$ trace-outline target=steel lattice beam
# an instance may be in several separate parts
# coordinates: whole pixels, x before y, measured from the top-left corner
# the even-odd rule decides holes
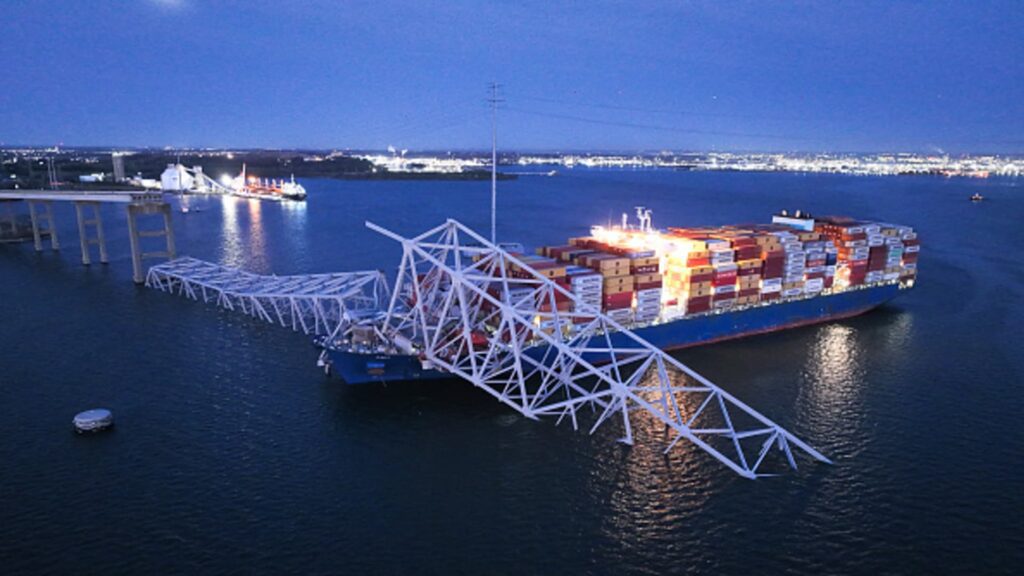
[[[146,286],[166,292],[179,294],[195,300],[210,303],[310,335],[323,335],[332,339],[341,336],[359,313],[380,311],[387,303],[389,294],[387,283],[382,273],[378,271],[288,276],[258,275],[186,257],[151,267],[146,277]]]
[[[718,386],[579,299],[526,264],[458,222],[450,221],[414,238],[406,238],[368,222],[369,227],[403,244],[402,260],[381,333],[393,342],[405,342],[409,352],[421,355],[435,367],[467,380],[527,417],[554,416],[578,429],[584,416],[592,420],[591,433],[608,420],[621,418],[625,443],[634,443],[632,413],[646,413],[675,434],[665,451],[684,438],[748,479],[766,475],[766,458],[774,449],[795,469],[794,448],[816,460],[830,462],[825,456]],[[561,302],[571,302],[571,310],[559,310]]]

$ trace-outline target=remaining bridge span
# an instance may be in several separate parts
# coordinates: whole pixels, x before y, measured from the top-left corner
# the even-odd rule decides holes
[[[146,278],[146,286],[207,303],[212,303],[229,310],[238,311],[258,319],[308,334],[338,338],[353,323],[367,314],[382,310],[389,298],[388,286],[383,274],[379,271],[283,276],[254,274],[188,257],[184,257],[151,267]]]
[[[175,244],[169,206],[159,192],[139,191],[12,190],[2,190],[0,194],[0,200],[9,202],[24,201],[29,208],[35,251],[43,251],[43,237],[48,236],[52,250],[60,250],[60,244],[52,203],[71,203],[75,206],[79,235],[82,262],[86,265],[91,264],[90,245],[98,245],[100,262],[106,264],[108,260],[106,239],[99,204],[121,204],[126,206],[133,271],[133,278],[136,283],[143,283],[143,260],[150,258],[175,258]],[[138,219],[142,215],[162,215],[162,229],[140,230]],[[163,238],[166,246],[163,252],[143,252],[141,239],[148,237]],[[17,233],[15,213],[9,212],[10,226],[13,233]]]

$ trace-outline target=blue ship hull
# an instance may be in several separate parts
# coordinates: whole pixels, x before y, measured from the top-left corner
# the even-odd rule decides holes
[[[653,345],[665,350],[672,350],[761,334],[856,316],[884,304],[898,295],[901,289],[898,284],[894,283],[817,297],[781,302],[738,310],[682,318],[673,321],[632,329],[633,332]],[[447,373],[424,367],[418,357],[401,354],[371,354],[329,349],[328,352],[333,370],[349,384],[359,384],[381,382],[426,380],[453,377]],[[612,334],[614,344],[627,344],[630,339],[622,334]],[[527,351],[539,356],[543,351],[542,347]]]

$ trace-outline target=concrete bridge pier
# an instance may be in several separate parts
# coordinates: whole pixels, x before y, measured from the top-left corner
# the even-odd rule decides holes
[[[51,249],[56,251],[60,249],[59,240],[54,222],[51,201],[45,200],[43,201],[27,201],[31,219],[35,251],[42,251],[42,233],[48,233],[50,238]],[[45,230],[40,230],[40,218],[46,219],[47,227]],[[45,208],[41,215],[37,212],[37,204],[42,204]]]
[[[136,204],[127,205],[127,212],[133,271],[133,281],[137,284],[143,284],[145,280],[145,272],[142,261],[147,258],[160,258],[175,259],[176,253],[174,234],[171,219],[171,206],[166,203],[150,203]],[[140,230],[137,219],[141,215],[163,215],[162,229],[146,230]],[[142,238],[159,237],[165,238],[165,252],[142,252]]]
[[[82,259],[84,265],[91,265],[90,244],[97,244],[99,248],[100,262],[105,264],[109,262],[108,258],[102,221],[98,202],[75,202],[76,213],[79,231]],[[85,209],[92,207],[93,220],[86,220]],[[88,226],[93,226],[95,233],[95,238],[89,238]]]

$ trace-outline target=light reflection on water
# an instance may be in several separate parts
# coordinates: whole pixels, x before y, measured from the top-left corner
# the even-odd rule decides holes
[[[248,247],[244,245],[239,227],[237,209],[239,200],[234,197],[225,195],[220,197],[222,212],[222,259],[221,264],[232,267],[240,267],[244,261],[244,254]]]

